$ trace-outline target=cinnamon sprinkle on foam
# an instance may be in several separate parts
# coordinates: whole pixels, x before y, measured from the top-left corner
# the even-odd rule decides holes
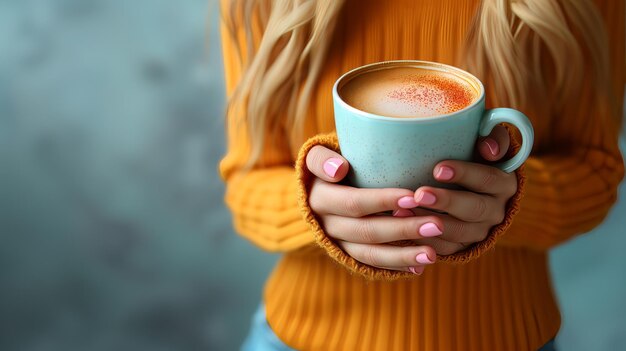
[[[418,75],[406,77],[402,80],[403,86],[388,93],[388,97],[397,100],[402,103],[413,105],[430,106],[437,106],[437,112],[443,114],[451,113],[462,109],[470,105],[473,99],[473,95],[470,90],[452,79],[440,76]],[[443,102],[442,95],[444,96]]]

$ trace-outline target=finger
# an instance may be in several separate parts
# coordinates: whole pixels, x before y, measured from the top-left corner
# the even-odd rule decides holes
[[[417,245],[423,245],[432,248],[438,255],[442,256],[446,256],[454,254],[461,251],[465,250],[469,245],[454,242],[450,242],[440,238],[426,238],[415,241]]]
[[[337,182],[343,179],[348,174],[349,164],[340,154],[325,147],[318,145],[310,149],[306,157],[306,164],[308,169],[316,176],[328,182]]]
[[[495,224],[501,222],[504,218],[504,209],[499,200],[494,197],[463,190],[454,190],[425,186],[419,188],[415,194],[415,200],[419,206],[431,209],[442,211],[462,221],[477,223],[478,222],[486,222]]]
[[[331,215],[325,215],[322,220],[326,233],[333,238],[351,242],[368,244],[387,243],[402,240],[412,240],[427,237],[437,236],[442,234],[443,223],[441,219],[433,215],[427,216],[400,218],[389,216],[372,216],[360,218],[356,218]]]
[[[436,261],[436,252],[431,248],[427,246],[410,246],[404,247],[381,244],[363,244],[344,241],[338,241],[340,247],[349,255],[358,261],[371,266],[382,268],[400,270],[406,271],[409,267],[413,267],[418,265],[431,264]]]
[[[497,161],[504,157],[510,145],[510,137],[506,128],[501,125],[497,125],[487,137],[481,137],[477,142],[477,148],[481,157],[488,161]]]
[[[475,192],[497,196],[502,196],[508,198],[512,196],[517,189],[516,173],[506,173],[494,167],[477,163],[452,160],[447,160],[441,162],[435,166],[433,173],[436,180],[443,183],[457,184],[465,188]]]
[[[331,214],[357,218],[381,212],[400,209],[401,208],[413,208],[417,206],[414,200],[413,192],[406,189],[392,188],[378,189],[358,188],[337,184],[319,182],[315,184],[315,193],[310,195],[309,204],[316,214]]]
[[[441,239],[448,242],[459,243],[467,246],[485,239],[491,226],[485,223],[473,223],[459,220],[449,215],[443,214],[434,214],[442,220],[444,229],[442,235],[436,237],[437,239]],[[426,216],[433,215],[433,212],[423,209],[415,209],[414,211],[416,216]]]

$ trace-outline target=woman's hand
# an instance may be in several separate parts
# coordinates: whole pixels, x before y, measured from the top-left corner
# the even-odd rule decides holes
[[[421,187],[414,192],[406,189],[362,189],[334,183],[341,181],[348,172],[349,164],[340,154],[321,146],[311,148],[306,160],[307,167],[316,177],[310,190],[309,204],[325,231],[346,253],[362,263],[385,269],[422,273],[425,265],[435,263],[436,254],[450,255],[486,238],[491,228],[504,220],[507,201],[517,192],[517,179],[515,173],[507,174],[494,167],[478,163],[450,160],[439,162],[433,172],[435,179],[443,183],[459,185],[467,190],[452,190],[434,187]],[[487,138],[481,138],[477,144],[477,153],[487,161],[498,161],[505,155],[510,142],[508,133],[504,127],[497,126]],[[412,240],[418,245],[403,247],[388,244],[399,240]],[[387,211],[393,211],[393,217],[378,215]]]
[[[436,215],[442,220],[444,229],[441,237],[417,240],[419,244],[428,245],[434,248],[439,255],[450,255],[486,238],[491,228],[504,220],[507,201],[517,192],[517,178],[515,173],[505,173],[494,167],[478,163],[448,160],[441,162],[435,166],[433,173],[436,180],[443,183],[460,185],[467,190],[453,190],[424,186],[415,191],[415,200],[420,208],[413,210],[413,214],[417,216],[432,215],[431,209],[447,213]],[[510,142],[508,133],[504,127],[499,126],[494,129],[490,135],[477,143],[477,152],[483,158],[489,161],[497,161],[505,155]],[[412,215],[408,212],[403,215]]]
[[[388,244],[395,241],[431,238],[441,235],[445,230],[441,216],[430,213],[423,216],[413,216],[409,218],[399,218],[406,214],[413,215],[408,209],[418,207],[412,190],[392,188],[382,189],[361,189],[335,183],[343,179],[348,172],[349,164],[340,154],[321,146],[315,146],[309,152],[306,159],[307,168],[317,177],[310,188],[309,204],[328,236],[332,237],[344,251],[355,259],[365,264],[385,269],[411,272],[415,274],[422,274],[425,265],[435,263],[437,253],[427,245],[402,247]],[[394,211],[395,216],[386,216],[376,215],[388,211]],[[446,198],[442,197],[439,202],[443,203]]]

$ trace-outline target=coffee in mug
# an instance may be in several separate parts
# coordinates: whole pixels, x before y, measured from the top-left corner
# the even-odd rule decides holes
[[[390,117],[405,118],[428,117],[452,113],[467,107],[480,98],[479,90],[468,81],[448,72],[412,67],[400,66],[398,67],[383,67],[379,69],[368,71],[354,77],[345,83],[339,91],[339,95],[347,104],[365,112]]]

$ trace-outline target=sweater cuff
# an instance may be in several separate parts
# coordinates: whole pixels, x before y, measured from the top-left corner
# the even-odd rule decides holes
[[[322,228],[309,205],[309,191],[315,176],[310,172],[306,166],[306,156],[311,148],[318,145],[340,152],[336,133],[328,133],[315,136],[308,140],[300,149],[296,162],[295,168],[297,180],[297,194],[299,206],[305,221],[310,227],[314,235],[315,242],[333,259],[352,273],[360,275],[371,280],[393,280],[401,278],[415,277],[412,273],[382,269],[361,263],[343,251],[336,243],[333,239],[328,236]]]
[[[525,166],[523,165],[515,171],[517,179],[517,191],[508,201],[503,222],[491,228],[489,234],[483,241],[476,243],[464,250],[447,256],[438,256],[438,261],[453,263],[466,263],[480,256],[495,247],[497,240],[508,230],[520,208],[520,203],[523,196],[526,182],[526,174],[524,170]],[[521,145],[516,138],[517,135],[515,130],[507,125],[506,127],[509,133],[511,143],[507,154],[504,159],[510,159],[519,151]]]

